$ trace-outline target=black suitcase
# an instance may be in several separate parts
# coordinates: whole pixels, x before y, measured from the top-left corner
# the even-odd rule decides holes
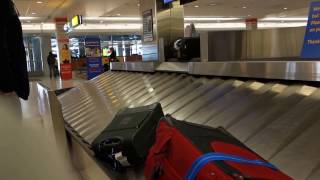
[[[150,148],[153,144],[155,140],[155,134],[158,123],[160,119],[164,116],[160,102],[151,105],[142,107],[132,108],[125,108],[119,111],[113,120],[101,134],[93,141],[92,146],[94,152],[97,157],[105,162],[109,163],[115,170],[120,170],[124,167],[142,164],[147,156]]]

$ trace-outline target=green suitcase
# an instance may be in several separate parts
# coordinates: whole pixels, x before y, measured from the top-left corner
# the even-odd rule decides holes
[[[155,140],[156,129],[159,121],[164,115],[160,103],[156,103],[151,105],[142,107],[132,108],[125,108],[119,111],[113,120],[105,129],[94,141],[92,144],[92,147],[97,157],[105,162],[109,163],[115,170],[120,170],[124,167],[142,164],[147,156],[150,148],[153,144]]]

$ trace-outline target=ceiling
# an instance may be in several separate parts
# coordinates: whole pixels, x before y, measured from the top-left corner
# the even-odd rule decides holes
[[[284,16],[306,16],[310,2],[315,0],[198,0],[185,6],[185,14],[188,16],[226,16],[245,17],[250,16],[255,17],[259,17],[259,18],[267,16],[271,14],[276,14]]]
[[[55,28],[53,21],[55,17],[72,17],[78,14],[85,16],[83,29],[78,28],[78,31],[90,32],[99,31],[136,31],[140,32],[141,24],[141,20],[139,10],[139,0],[13,0],[19,10],[24,31],[37,32],[53,32]],[[302,26],[306,26],[306,20],[309,5],[312,0],[198,0],[184,6],[185,19],[185,23],[195,23],[196,28],[204,30],[225,29],[245,29],[244,18],[251,17],[255,17],[259,18],[260,28],[293,27]],[[279,18],[295,18],[295,21],[289,20],[289,21],[281,19],[273,20],[266,20],[265,17]],[[110,20],[110,18],[123,18],[127,20]],[[128,20],[128,17],[135,18],[135,20]],[[225,19],[238,19],[233,21]],[[206,18],[210,18],[207,22]]]
[[[64,16],[71,17],[78,14],[89,17],[110,16],[139,16],[139,8],[137,5],[138,2],[134,0],[80,0],[14,0],[15,3],[19,11],[21,16],[30,17],[36,17],[42,21],[46,22],[48,21],[52,21],[54,17],[59,17]]]
[[[102,16],[139,16],[138,0],[62,0],[14,0],[18,9],[20,12],[21,16],[34,17],[41,17],[41,21],[51,21],[53,17],[64,16],[72,17],[74,15],[79,14],[90,17],[91,16],[97,17]],[[185,6],[185,16],[203,16],[226,17],[248,17],[248,16],[261,18],[269,15],[285,17],[295,17],[297,16],[302,17],[307,15],[309,3],[313,0],[198,0]]]

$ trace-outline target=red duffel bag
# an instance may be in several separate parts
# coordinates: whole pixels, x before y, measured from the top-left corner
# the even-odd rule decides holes
[[[212,128],[176,120],[168,116],[161,120],[157,130],[156,142],[150,150],[145,165],[145,176],[147,180],[209,180],[293,180],[291,178],[280,171],[274,166],[266,161],[228,133],[223,128]]]

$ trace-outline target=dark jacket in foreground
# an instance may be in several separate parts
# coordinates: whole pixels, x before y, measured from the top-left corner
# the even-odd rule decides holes
[[[29,88],[29,83],[27,69],[25,48],[23,43],[23,39],[21,23],[18,17],[18,15],[13,4],[10,0],[0,0],[0,15],[2,22],[0,28],[0,48],[1,52],[0,61],[0,91],[7,92],[11,92],[15,91],[18,96],[26,100],[28,99],[30,89]]]

